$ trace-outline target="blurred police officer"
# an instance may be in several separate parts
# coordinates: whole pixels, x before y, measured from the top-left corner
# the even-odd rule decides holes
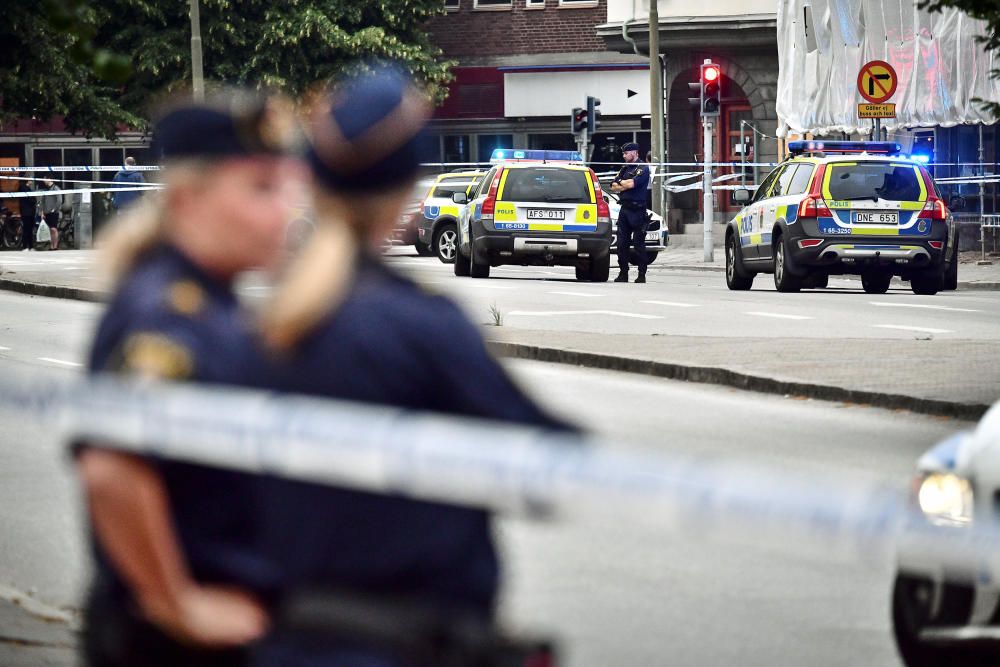
[[[415,181],[429,105],[404,74],[394,68],[380,65],[368,74],[344,80],[314,114],[308,158],[314,178],[315,234],[288,272],[266,311],[262,331],[273,355],[273,365],[260,384],[271,389],[425,411],[494,419],[549,428],[566,428],[533,403],[488,353],[477,329],[449,299],[433,295],[387,267],[380,257],[380,246],[403,210]],[[500,575],[489,515],[484,511],[404,498],[275,479],[266,500],[265,539],[280,566],[281,611],[275,614],[276,632],[257,650],[260,664],[386,667],[488,663],[456,646],[462,641],[448,634],[472,627],[479,642],[487,640],[492,626]],[[304,622],[298,612],[308,598],[314,611],[327,609],[328,624]],[[364,631],[352,624],[335,622],[341,620],[370,620],[383,627]]]
[[[619,195],[620,211],[617,223],[617,252],[620,271],[614,282],[627,282],[630,262],[630,250],[634,245],[638,268],[638,275],[635,282],[646,283],[647,256],[645,245],[645,234],[648,222],[646,205],[647,189],[650,179],[649,166],[640,161],[638,143],[630,142],[622,146],[623,158],[627,164],[620,169],[611,186],[611,190]]]
[[[240,383],[247,359],[255,358],[248,319],[242,315],[230,285],[236,273],[273,262],[280,247],[287,215],[288,166],[282,151],[280,115],[265,98],[230,92],[212,103],[176,107],[155,124],[154,148],[162,152],[164,189],[116,222],[105,241],[106,261],[117,276],[116,291],[101,321],[90,355],[90,371],[191,382]],[[195,465],[123,454],[93,442],[77,446],[78,467],[89,505],[97,566],[86,606],[85,655],[89,666],[244,665],[248,655],[242,647],[265,633],[269,620],[258,595],[269,590],[270,571],[255,551],[254,519],[260,516],[256,480],[249,476]]]

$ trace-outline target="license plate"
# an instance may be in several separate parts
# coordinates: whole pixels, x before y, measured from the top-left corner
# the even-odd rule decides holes
[[[659,232],[647,232],[646,235],[646,242],[659,242],[660,238],[659,237]]]
[[[855,224],[898,224],[899,217],[898,212],[864,212],[856,211],[852,213],[852,222]]]
[[[543,220],[565,220],[565,211],[561,209],[527,209],[527,217],[530,221],[532,219]]]

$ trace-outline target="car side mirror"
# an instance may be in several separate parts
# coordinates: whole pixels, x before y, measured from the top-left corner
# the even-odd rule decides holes
[[[459,204],[464,204],[468,203],[468,198],[465,192],[456,192],[452,194],[452,199],[454,203]]]
[[[751,199],[751,192],[747,189],[742,188],[733,191],[733,202],[737,204],[744,204],[748,203]]]
[[[966,206],[966,201],[962,196],[956,196],[952,197],[948,205],[948,208],[953,211],[961,211],[965,210]]]

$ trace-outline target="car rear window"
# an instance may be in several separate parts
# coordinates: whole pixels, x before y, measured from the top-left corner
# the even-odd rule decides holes
[[[921,189],[917,170],[913,166],[888,163],[873,163],[841,164],[833,163],[828,167],[830,171],[829,182],[829,194],[835,200],[873,200],[878,198],[897,201],[920,201]]]
[[[591,203],[589,184],[586,171],[548,167],[529,167],[508,170],[503,188],[502,199],[506,201],[585,203]]]
[[[443,180],[436,185],[431,195],[433,197],[450,199],[455,192],[467,192],[471,185],[477,182],[479,177],[467,176],[462,177],[457,177]]]

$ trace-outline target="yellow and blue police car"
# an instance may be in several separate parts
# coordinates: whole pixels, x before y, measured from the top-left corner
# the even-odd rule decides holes
[[[418,243],[428,249],[427,254],[436,255],[443,263],[451,263],[455,260],[458,223],[465,205],[456,203],[452,198],[455,193],[464,193],[467,199],[483,175],[484,171],[458,171],[437,176],[423,201],[417,224]],[[418,252],[423,249],[418,245]]]
[[[825,288],[830,275],[859,274],[866,293],[885,293],[894,275],[908,282],[916,294],[934,294],[943,289],[954,289],[957,284],[957,231],[949,211],[925,166],[902,155],[900,145],[888,142],[800,141],[787,144],[791,156],[766,177],[751,198],[749,190],[735,190],[734,200],[747,205],[727,224],[725,240],[727,286],[733,290],[749,290],[757,273],[772,273],[778,292],[793,292],[805,288]]]
[[[459,242],[455,265],[455,275],[488,278],[491,267],[505,265],[575,266],[577,281],[607,282],[609,276],[612,222],[609,204],[604,198],[597,175],[584,164],[577,151],[523,150],[497,149],[492,156],[493,165],[473,193],[459,225]],[[465,205],[466,199],[463,193],[456,193],[455,202]]]

